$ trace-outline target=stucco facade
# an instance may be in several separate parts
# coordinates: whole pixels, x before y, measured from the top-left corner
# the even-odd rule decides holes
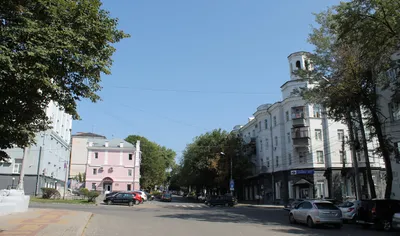
[[[135,146],[121,139],[115,139],[111,140],[97,140],[94,142],[89,142],[87,148],[86,182],[85,184],[87,188],[91,190],[108,191],[121,191],[140,190],[140,143],[138,140]]]
[[[298,52],[290,55],[288,59],[290,67],[290,80],[281,85],[282,100],[271,104],[266,104],[259,106],[253,116],[249,118],[247,124],[235,129],[242,136],[245,143],[256,146],[252,161],[254,165],[253,175],[248,179],[243,198],[247,200],[254,200],[255,195],[262,195],[265,202],[273,202],[277,203],[286,202],[292,199],[301,198],[334,197],[337,188],[339,188],[341,197],[355,197],[354,181],[351,177],[352,164],[350,148],[345,144],[348,133],[347,125],[328,119],[324,114],[323,108],[318,104],[308,104],[297,92],[300,88],[313,86],[306,81],[300,79],[292,73],[298,68],[307,69],[312,69],[312,65],[308,61],[306,52]],[[371,154],[370,159],[375,181],[380,186],[384,164],[383,159]],[[365,167],[365,160],[361,152],[357,156],[360,169],[360,175],[364,195],[368,196],[368,188],[365,175],[362,168]],[[343,168],[350,174],[346,175],[341,174]],[[376,143],[372,142],[370,144],[371,151]],[[380,190],[378,194],[384,193]]]

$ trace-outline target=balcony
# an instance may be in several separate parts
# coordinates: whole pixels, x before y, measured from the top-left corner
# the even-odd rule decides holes
[[[291,113],[292,123],[293,127],[302,127],[306,126],[305,114],[304,109],[305,111],[304,107],[293,107],[291,111]]]
[[[308,147],[310,144],[310,138],[309,131],[307,127],[303,127],[299,128],[294,128],[292,129],[292,133],[293,147]]]

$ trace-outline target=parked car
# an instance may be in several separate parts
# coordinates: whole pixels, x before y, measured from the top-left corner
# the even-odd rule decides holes
[[[400,211],[399,213],[395,213],[393,216],[392,223],[392,228],[395,230],[399,230],[400,232]]]
[[[154,195],[151,194],[147,192],[145,192],[145,193],[147,197],[148,201],[151,201],[155,199]]]
[[[289,217],[289,221],[291,224],[298,223],[305,223],[311,228],[317,225],[332,225],[336,228],[342,228],[343,224],[342,217],[342,211],[336,206],[332,203],[328,201],[318,200],[306,200],[295,206],[291,211],[290,209]]]
[[[106,197],[114,195],[120,192],[116,191],[113,191],[113,192],[108,193],[105,195]]]
[[[144,202],[144,201],[140,194],[134,192],[130,192],[128,193],[132,194],[133,199],[135,199],[134,203],[137,205],[139,204],[143,204]]]
[[[171,202],[172,200],[172,194],[168,193],[163,193],[161,197],[161,201]]]
[[[341,209],[342,213],[342,217],[344,221],[355,221],[357,216],[358,210],[361,204],[361,201],[357,200],[353,200],[355,201],[347,201],[343,203],[338,205],[339,209]]]
[[[299,204],[305,200],[303,199],[296,199],[290,203],[284,206],[286,207],[282,208],[287,211],[289,211],[293,209]]]
[[[110,196],[106,197],[104,200],[104,201],[107,205],[116,204],[126,204],[130,206],[133,206],[136,200],[131,193],[117,193],[117,194]]]
[[[134,193],[136,193],[140,194],[140,195],[144,201],[147,201],[148,200],[147,195],[144,191],[134,191]]]
[[[357,223],[363,225],[364,228],[368,228],[372,226],[388,231],[392,230],[393,217],[395,213],[400,212],[400,200],[384,199],[374,199],[370,200],[362,200],[358,212],[358,216]]]
[[[235,197],[227,195],[223,195],[225,196],[211,196],[207,199],[206,204],[210,206],[215,206],[219,205],[230,206],[232,207],[237,204],[237,200]]]

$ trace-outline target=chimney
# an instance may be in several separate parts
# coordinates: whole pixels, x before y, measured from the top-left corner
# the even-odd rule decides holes
[[[104,145],[105,147],[109,147],[109,141],[105,141]]]
[[[119,147],[122,148],[124,147],[124,143],[122,142],[121,141]]]

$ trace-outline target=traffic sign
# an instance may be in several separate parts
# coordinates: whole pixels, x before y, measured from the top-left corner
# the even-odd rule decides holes
[[[234,180],[230,180],[230,190],[233,191],[234,189]]]

